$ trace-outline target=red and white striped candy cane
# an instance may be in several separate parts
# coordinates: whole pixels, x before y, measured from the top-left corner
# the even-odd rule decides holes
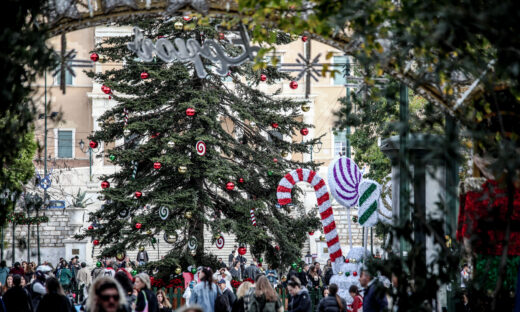
[[[256,218],[254,213],[254,209],[251,209],[250,211],[251,219],[253,226],[254,226],[258,225],[256,223]]]
[[[128,123],[128,112],[126,108],[124,108],[124,127],[126,127]]]
[[[281,180],[277,188],[277,197],[279,205],[285,205],[291,203],[292,199],[291,195],[291,191],[294,185],[299,182],[309,182],[315,191],[323,228],[328,247],[330,258],[333,263],[336,258],[342,257],[342,252],[337,232],[332,208],[327,187],[324,180],[313,170],[299,168],[288,173]]]

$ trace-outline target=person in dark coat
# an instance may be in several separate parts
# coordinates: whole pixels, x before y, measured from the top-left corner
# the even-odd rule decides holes
[[[301,284],[301,286],[306,287],[308,286],[308,277],[309,265],[307,264],[305,264],[302,271],[297,273],[297,276]]]
[[[231,311],[231,309],[236,300],[236,296],[235,295],[231,290],[226,287],[226,281],[225,279],[221,279],[218,283],[219,288],[223,295],[227,297],[228,297],[229,307],[229,311]]]
[[[345,300],[337,295],[338,290],[338,286],[334,283],[329,286],[329,294],[320,301],[317,312],[342,312],[346,310],[347,305]]]
[[[288,281],[287,286],[288,290],[291,296],[289,303],[289,308],[288,312],[311,312],[311,303],[310,296],[307,289],[301,284],[300,280],[296,277],[293,277]]]
[[[378,312],[383,311],[387,308],[388,304],[385,293],[382,286],[378,287],[379,286],[376,282],[377,280],[373,278],[371,274],[367,271],[363,269],[359,280],[360,284],[364,289],[363,308],[363,312]]]
[[[246,268],[244,273],[245,277],[250,278],[253,280],[257,279],[256,278],[256,276],[259,272],[259,270],[257,266],[254,261],[250,261],[250,266]]]
[[[30,297],[26,291],[21,285],[21,281],[22,279],[21,275],[17,274],[13,276],[13,287],[8,290],[3,296],[3,298],[6,308],[6,312],[31,312],[33,311]]]
[[[150,277],[145,273],[141,273],[136,275],[135,279],[134,288],[137,288],[138,294],[136,301],[135,311],[137,312],[144,311],[147,303],[148,307],[148,312],[159,312],[158,303],[156,295],[152,292],[151,288]]]
[[[72,312],[73,308],[71,304],[69,299],[65,296],[62,288],[58,280],[53,277],[49,277],[46,281],[46,286],[47,294],[44,295],[40,302],[36,311],[39,312]]]

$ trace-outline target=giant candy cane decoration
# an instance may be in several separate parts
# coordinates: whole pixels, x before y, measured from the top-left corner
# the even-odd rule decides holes
[[[331,261],[334,262],[336,258],[342,257],[342,252],[337,231],[328,191],[325,181],[313,170],[305,169],[300,168],[292,171],[285,175],[281,180],[277,188],[277,197],[279,205],[285,205],[291,203],[292,199],[291,195],[291,191],[295,184],[299,182],[309,182],[315,191],[320,214]]]

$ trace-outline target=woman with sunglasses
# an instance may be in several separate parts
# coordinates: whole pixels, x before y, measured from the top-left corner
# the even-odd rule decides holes
[[[126,303],[126,297],[121,287],[115,279],[111,277],[99,276],[94,282],[90,289],[89,296],[87,300],[87,305],[86,312],[130,312],[130,309]]]
[[[46,289],[47,293],[43,297],[38,305],[37,312],[72,312],[73,308],[70,300],[66,297],[60,284],[58,280],[53,277],[49,277],[45,282]]]

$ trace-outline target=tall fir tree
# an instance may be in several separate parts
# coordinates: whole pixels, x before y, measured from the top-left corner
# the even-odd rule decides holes
[[[102,191],[106,204],[90,216],[99,226],[79,236],[98,240],[103,255],[112,256],[124,251],[140,248],[150,249],[156,239],[167,235],[172,243],[170,252],[159,262],[152,265],[164,270],[191,264],[209,265],[215,258],[205,254],[204,235],[211,235],[213,241],[221,234],[234,233],[239,243],[246,244],[256,257],[261,257],[274,266],[286,265],[298,259],[309,231],[316,229],[320,225],[316,210],[305,213],[300,202],[296,201],[294,206],[281,208],[276,205],[276,187],[281,177],[291,169],[299,167],[312,167],[313,163],[303,163],[287,157],[287,153],[298,156],[307,152],[315,140],[302,140],[297,138],[301,129],[312,126],[301,122],[301,103],[278,96],[279,92],[270,95],[258,90],[259,84],[270,83],[289,78],[272,66],[253,71],[253,63],[246,63],[232,69],[228,77],[221,77],[211,71],[213,64],[203,59],[205,67],[210,74],[204,79],[198,78],[191,63],[178,62],[166,63],[157,58],[151,63],[142,62],[126,46],[134,37],[114,37],[107,39],[96,48],[103,61],[125,65],[107,71],[89,75],[112,90],[112,100],[118,103],[99,118],[103,127],[93,135],[92,140],[105,143],[105,153],[120,170],[102,178],[110,183],[110,187]],[[241,50],[222,38],[216,27],[219,21],[213,21],[207,25],[198,25],[193,21],[187,22],[178,17],[167,21],[155,19],[143,20],[137,23],[148,38],[194,38],[200,43],[207,38],[218,38],[230,55],[240,54]],[[200,156],[196,151],[197,141],[204,141],[206,148],[205,156]],[[287,34],[278,33],[279,43],[288,43],[292,39]],[[188,247],[189,238],[196,238],[197,246],[193,252]],[[161,208],[168,209],[168,217],[164,221],[160,215]],[[252,223],[250,212],[253,208],[256,218],[256,227]],[[187,109],[194,109],[195,115],[187,116]],[[111,148],[110,142],[123,141]],[[268,79],[262,83],[261,74],[265,74]],[[136,198],[136,192],[142,192],[142,197]],[[230,32],[225,36],[233,37],[236,33]],[[140,229],[135,228],[138,222],[142,225]],[[183,29],[178,29],[179,23],[183,23]],[[232,79],[232,85],[223,81]]]

